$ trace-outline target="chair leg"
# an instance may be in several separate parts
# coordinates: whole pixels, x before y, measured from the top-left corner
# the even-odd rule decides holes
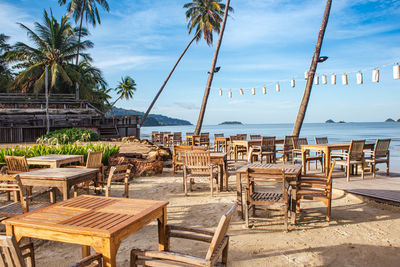
[[[284,222],[285,230],[288,231],[288,212],[289,210],[288,205],[286,202],[284,213]]]
[[[213,189],[214,185],[213,186],[214,180],[213,182],[214,178],[211,176],[210,182],[211,184],[210,183],[211,187],[211,197],[213,197],[213,191],[214,187]]]
[[[222,256],[221,260],[224,266],[227,266],[228,256],[229,242],[229,238],[228,241],[225,247],[222,252]]]
[[[183,177],[183,183],[185,196],[187,196],[187,178],[185,174]]]
[[[330,222],[331,212],[331,199],[328,199],[327,210],[326,220],[329,222]]]
[[[350,171],[351,166],[350,165],[346,165],[345,169],[347,178],[347,181],[351,180],[349,179]]]
[[[386,175],[389,176],[389,158],[387,161],[387,166]]]
[[[362,178],[363,180],[364,178],[364,166],[362,162],[361,166]],[[356,167],[358,169],[357,167],[359,166],[357,164]]]
[[[249,204],[246,198],[245,200],[245,204],[244,211],[246,227],[249,228]]]

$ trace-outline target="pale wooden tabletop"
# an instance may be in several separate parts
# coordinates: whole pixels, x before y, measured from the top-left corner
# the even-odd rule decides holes
[[[99,172],[99,169],[93,168],[45,168],[41,169],[35,170],[29,172],[21,173],[19,175],[21,179],[41,179],[45,180],[49,179],[60,180],[71,179],[85,175],[87,175]]]
[[[30,160],[40,161],[38,160],[47,161],[55,161],[68,159],[75,158],[80,158],[83,156],[81,155],[66,155],[54,154],[50,154],[48,155],[39,156],[35,157],[27,158],[28,162]]]

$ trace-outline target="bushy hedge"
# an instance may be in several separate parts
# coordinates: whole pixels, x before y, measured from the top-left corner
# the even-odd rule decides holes
[[[72,143],[78,141],[86,142],[87,141],[97,141],[99,138],[98,134],[91,130],[78,128],[68,128],[66,129],[54,130],[45,135],[44,135],[37,140],[38,143],[61,144],[65,144]]]
[[[0,165],[5,165],[5,160],[4,156],[9,155],[31,157],[53,154],[76,155],[84,155],[85,162],[87,158],[88,152],[93,151],[103,151],[103,156],[102,163],[107,166],[109,157],[113,155],[118,153],[120,147],[116,145],[106,145],[101,143],[99,144],[84,144],[86,145],[69,144],[49,145],[41,144],[30,146],[22,147],[24,146],[18,146],[2,148],[0,146]]]

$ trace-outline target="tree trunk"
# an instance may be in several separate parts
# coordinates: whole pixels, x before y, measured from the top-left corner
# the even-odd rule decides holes
[[[85,4],[85,0],[83,0],[82,3],[82,8],[80,22],[80,26],[78,36],[78,47],[76,61],[76,66],[78,66],[79,61],[80,45],[81,35],[83,19],[84,8]],[[75,95],[76,100],[79,100],[79,86],[78,82],[75,83],[75,87],[76,93],[75,91],[76,97]]]
[[[191,40],[186,47],[176,62],[166,79],[156,95],[150,105],[140,122],[140,128],[144,123],[144,122],[148,116],[152,108],[163,90],[173,73],[180,61],[185,54],[188,49],[196,38],[200,31],[198,31]]]
[[[302,100],[295,123],[292,134],[294,136],[299,136],[304,119],[309,100],[314,79],[315,73],[317,68],[318,60],[320,56],[320,52],[325,32],[328,21],[329,16],[332,2],[332,0],[327,0],[322,22],[314,54],[308,74],[308,77],[304,93]]]
[[[122,98],[122,95],[118,97],[112,104],[106,112],[110,111],[112,108],[117,102],[118,101]]]
[[[202,103],[194,135],[199,135],[202,127],[205,111],[213,79],[215,67],[217,62],[218,55],[221,45],[224,32],[229,8],[230,0],[226,0],[225,12],[220,32],[216,46],[210,71]]]

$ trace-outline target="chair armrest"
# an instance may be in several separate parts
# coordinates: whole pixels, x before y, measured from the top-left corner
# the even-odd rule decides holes
[[[91,255],[87,257],[84,258],[78,262],[70,266],[71,267],[80,267],[89,266],[95,261],[99,261],[99,266],[102,266],[102,255],[97,253],[98,254]]]
[[[174,225],[167,225],[167,234],[168,238],[178,238],[187,239],[191,240],[204,242],[209,243],[211,243],[214,233],[215,232],[204,229],[187,227]]]
[[[207,235],[212,236],[216,233],[215,232],[210,230],[200,228],[196,228],[183,226],[178,225],[168,224],[167,227],[167,231],[176,230],[184,231],[189,232],[198,233]]]
[[[331,158],[333,156],[337,156],[348,157],[348,154],[347,153],[339,152],[334,152],[332,153],[331,154]]]
[[[204,259],[179,253],[174,252],[156,251],[148,251],[137,249],[132,249],[131,252],[131,261],[135,261],[137,258],[137,256],[141,256],[153,259],[172,261],[183,263],[185,263],[196,266],[206,266],[208,265],[206,264],[211,262]],[[133,266],[133,262],[131,262],[132,267]]]

